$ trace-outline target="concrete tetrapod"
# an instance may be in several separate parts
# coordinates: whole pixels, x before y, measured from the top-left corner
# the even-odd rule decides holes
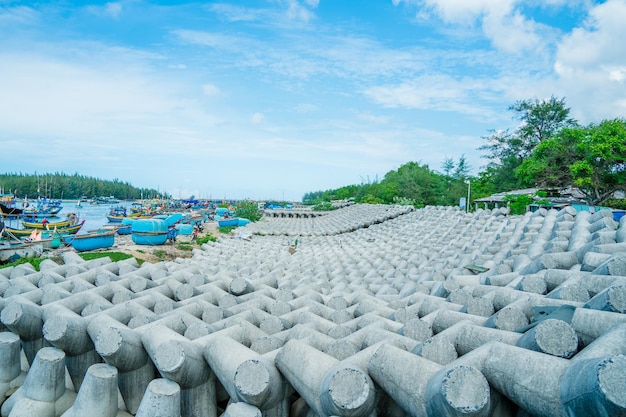
[[[159,378],[152,381],[148,384],[146,391],[136,413],[135,417],[181,417],[180,388],[174,381]]]
[[[276,357],[275,362],[280,371],[311,408],[320,416],[345,416],[354,417],[367,416],[373,411],[375,404],[375,389],[372,381],[366,372],[345,362],[341,363],[336,359],[298,340],[290,340],[285,344]]]
[[[215,375],[209,367],[203,356],[201,346],[188,340],[176,332],[162,325],[155,325],[145,332],[142,337],[142,342],[152,361],[163,376],[178,383],[181,389],[181,417],[216,417],[217,413]]]
[[[476,417],[488,417],[491,411],[490,389],[486,379],[476,368],[467,365],[449,366],[445,367],[391,345],[382,344],[371,358],[368,368],[369,373],[376,382],[408,413],[413,416]]]
[[[482,372],[492,386],[528,413],[536,417],[575,416],[626,416],[626,402],[623,393],[626,389],[626,357],[622,355],[602,358],[590,358],[577,361],[560,358],[497,342],[490,342],[460,358],[453,363],[474,366]]]
[[[31,301],[21,296],[17,295],[10,298],[0,313],[0,318],[3,324],[13,332],[19,335],[22,343],[22,348],[29,363],[32,365],[36,354],[44,345],[43,332],[43,315],[42,308]]]
[[[76,391],[80,390],[81,385],[89,367],[102,361],[96,352],[92,341],[87,333],[87,326],[88,320],[72,311],[60,306],[52,306],[44,311],[45,322],[43,326],[43,334],[45,339],[53,346],[63,350],[66,356],[66,366],[74,387]]]
[[[121,395],[129,412],[136,413],[148,384],[156,377],[156,370],[141,342],[141,338],[137,332],[125,326],[106,314],[95,316],[89,324],[87,330],[95,346],[96,351],[108,364],[116,367],[118,371],[118,382]]]
[[[22,385],[26,376],[26,373],[21,372],[21,360],[20,356],[21,348],[19,336],[9,332],[0,332],[0,401],[4,402],[7,395]]]
[[[74,403],[61,417],[81,417],[85,416],[96,417],[130,417],[131,415],[123,411],[118,410],[117,379],[117,371],[115,367],[104,364],[95,364],[89,368]]]
[[[45,347],[38,351],[22,386],[5,401],[0,410],[2,417],[57,417],[70,408],[76,397],[76,393],[65,388],[65,354],[57,348]]]
[[[205,338],[204,356],[219,380],[229,394],[231,401],[236,402],[242,401],[255,406],[262,410],[270,410],[279,407],[285,409],[288,416],[288,407],[284,403],[289,393],[288,385],[279,372],[273,362],[253,351],[229,337],[218,334],[214,334]]]

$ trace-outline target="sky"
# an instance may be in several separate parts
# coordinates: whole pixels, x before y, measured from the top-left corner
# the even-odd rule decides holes
[[[626,115],[626,0],[260,0],[201,2],[132,0],[115,2],[54,1],[40,2],[0,0],[0,173],[74,173],[109,180],[118,179],[138,187],[151,188],[180,197],[300,201],[305,193],[376,181],[408,162],[420,162],[441,173],[444,160],[465,158],[475,176],[487,163],[479,149],[492,129],[514,129],[519,122],[507,108],[518,100],[564,98],[572,116],[584,125]]]

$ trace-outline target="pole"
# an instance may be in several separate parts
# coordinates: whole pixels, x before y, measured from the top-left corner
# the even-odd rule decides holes
[[[470,200],[471,186],[471,182],[468,178],[467,185],[468,183],[468,190],[466,206],[466,212],[468,212],[469,214],[470,208],[469,210],[470,204]]]

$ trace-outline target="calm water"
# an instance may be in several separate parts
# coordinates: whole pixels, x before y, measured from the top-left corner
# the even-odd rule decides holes
[[[112,205],[107,204],[93,205],[83,202],[80,207],[77,207],[77,203],[74,201],[64,201],[62,205],[63,209],[59,213],[57,217],[53,217],[47,218],[52,222],[62,221],[66,219],[67,214],[72,213],[76,213],[80,220],[86,220],[84,225],[79,233],[82,234],[89,230],[97,229],[108,223],[106,216],[110,211],[112,207],[122,206],[127,208],[127,213],[130,213],[131,202],[123,202]],[[5,221],[9,227],[21,228],[21,219]]]
[[[75,202],[64,202],[63,209],[59,214],[63,219],[69,213],[73,212],[77,214],[80,220],[85,219],[85,224],[81,229],[81,233],[84,233],[89,230],[97,229],[108,223],[106,216],[110,212],[111,208],[122,206],[127,208],[127,213],[130,213],[131,202],[123,202],[112,205],[107,204],[93,205],[86,203],[81,203],[81,205],[78,209]]]

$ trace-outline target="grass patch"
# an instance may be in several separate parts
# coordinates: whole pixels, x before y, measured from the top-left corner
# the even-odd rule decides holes
[[[190,251],[194,248],[193,247],[191,242],[181,242],[177,244],[177,249],[185,251]]]
[[[30,263],[28,264],[32,264],[36,271],[39,271],[39,266],[42,261],[47,258],[27,258],[25,259],[23,258],[13,262],[0,265],[0,269],[4,268],[13,267],[23,264]]]
[[[218,241],[216,240],[218,239],[210,234],[207,234],[207,235],[200,237],[198,237],[195,241],[196,244],[200,245],[210,242],[208,241],[214,242]]]
[[[237,227],[235,226],[223,226],[218,228],[219,232],[223,234],[227,234],[229,233]]]
[[[132,255],[120,252],[91,252],[87,253],[83,253],[78,255],[86,261],[97,259],[105,257],[110,257],[111,261],[115,262],[132,258]]]
[[[113,263],[134,257],[131,255],[120,252],[88,252],[78,254],[83,260],[88,261],[100,258],[109,257]],[[54,259],[46,257],[40,257],[38,258],[33,258],[21,259],[11,263],[0,265],[0,269],[10,267],[12,267],[27,263],[32,264],[36,271],[40,271],[40,263],[47,259],[51,259],[60,265],[62,264],[62,258],[60,257]],[[145,261],[136,257],[139,266]]]
[[[153,255],[157,257],[159,260],[163,260],[165,258],[166,252],[167,251],[163,250],[158,249],[160,250],[155,250],[153,251]]]

